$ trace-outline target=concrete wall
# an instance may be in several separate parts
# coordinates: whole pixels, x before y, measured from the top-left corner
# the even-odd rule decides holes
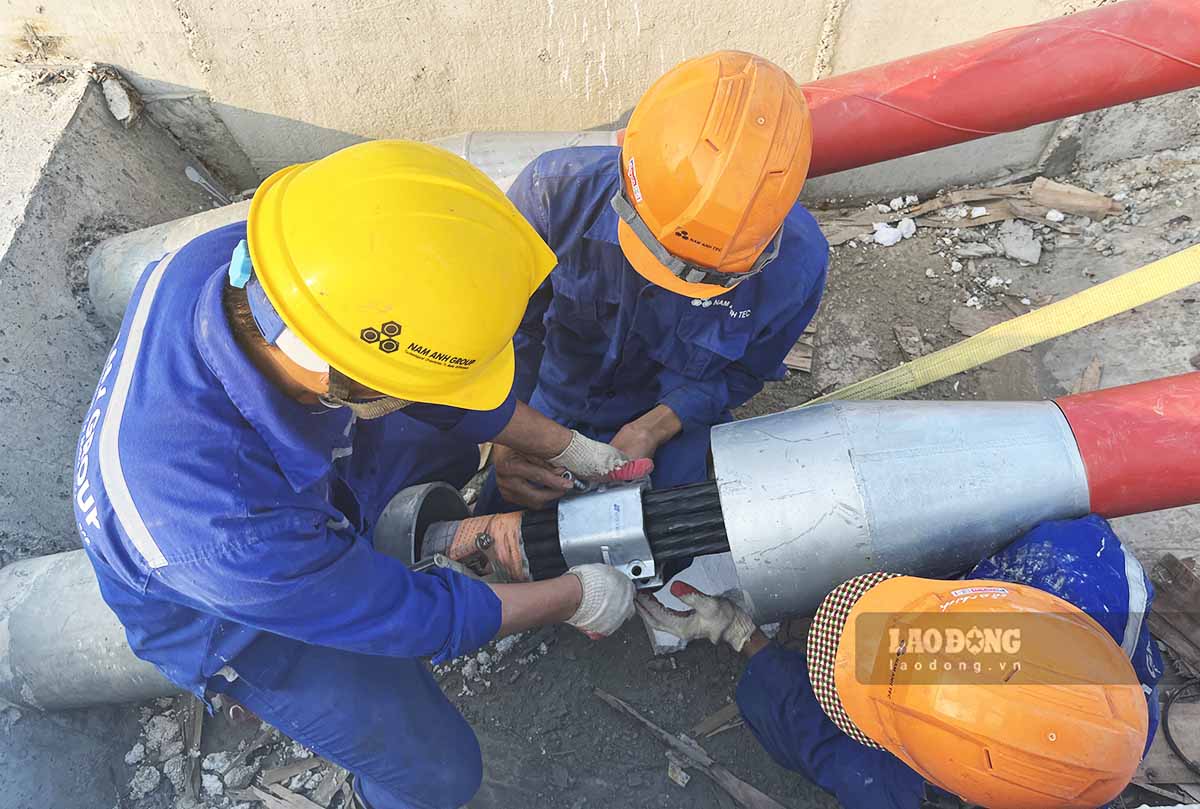
[[[315,158],[363,138],[398,136],[425,139],[463,130],[542,130],[591,128],[618,119],[656,76],[682,59],[724,47],[756,51],[786,66],[801,82],[833,72],[844,72],[981,35],[1004,27],[1041,20],[1101,4],[1099,0],[758,0],[753,4],[707,0],[183,0],[5,0],[0,25],[9,56],[38,61],[66,58],[112,63],[128,74],[145,96],[150,114],[190,147],[228,184],[243,187],[284,164]]]
[[[112,332],[93,317],[87,300],[84,261],[97,242],[112,235],[203,210],[218,202],[206,187],[213,187],[189,154],[144,116],[127,129],[114,119],[97,84],[90,80],[85,66],[58,71],[13,68],[0,70],[0,263],[0,297],[5,315],[0,323],[0,557],[0,566],[18,558],[79,547],[70,498],[77,432],[112,340]]]

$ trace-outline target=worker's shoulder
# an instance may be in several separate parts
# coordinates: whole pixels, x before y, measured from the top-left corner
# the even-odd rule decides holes
[[[581,146],[556,149],[543,153],[532,162],[531,166],[534,179],[545,182],[552,182],[556,180],[585,181],[590,179],[605,182],[617,177],[620,148],[616,146]]]

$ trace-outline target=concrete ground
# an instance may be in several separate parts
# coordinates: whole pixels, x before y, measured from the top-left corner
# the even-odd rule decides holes
[[[628,701],[669,731],[687,730],[731,700],[742,664],[729,650],[701,643],[669,657],[654,657],[641,626],[632,621],[613,637],[593,643],[567,627],[531,633],[481,659],[459,661],[437,673],[445,691],[478,730],[488,766],[487,780],[475,806],[539,809],[567,807],[728,807],[729,799],[699,772],[682,789],[669,780],[662,745],[591,695],[596,686]],[[999,227],[923,229],[891,248],[858,242],[833,249],[828,292],[819,316],[814,371],[771,384],[739,416],[772,412],[898,364],[903,358],[893,327],[914,325],[930,349],[962,340],[963,317],[1008,316],[1060,298],[1200,241],[1200,199],[1195,196],[1200,147],[1096,166],[1064,179],[1121,198],[1127,210],[1098,224],[1068,219],[1084,231],[1076,237],[1036,231],[1044,249],[1038,265],[1024,266],[1004,257],[958,258],[967,245],[989,244]],[[78,267],[79,245],[114,223],[104,218],[104,200],[74,191],[115,181],[80,169],[88,150],[123,136],[99,117],[53,176],[58,183],[35,214],[52,217],[52,205],[72,212],[54,223],[65,235],[39,241],[18,229],[0,271],[0,293],[18,320],[0,326],[0,390],[29,429],[1,431],[5,451],[0,480],[0,561],[73,546],[66,480],[78,419],[110,335],[94,322],[65,267]],[[196,805],[182,795],[180,726],[182,699],[45,716],[8,710],[0,713],[0,807],[161,809]],[[1200,293],[1188,289],[1135,311],[919,391],[919,398],[1028,399],[1067,393],[1095,358],[1105,387],[1187,371],[1200,348],[1195,329]],[[207,721],[202,752],[210,765],[200,782],[199,805],[229,809],[246,805],[228,795],[216,773],[238,749],[251,752],[251,770],[285,763],[306,755],[278,735],[260,736],[257,721],[234,721],[226,711]],[[740,726],[702,741],[707,751],[736,775],[793,809],[834,806],[833,801],[799,776],[776,767]],[[1200,550],[1200,508],[1120,520],[1118,529],[1147,565],[1166,550],[1191,556]],[[145,188],[120,225],[127,228],[181,215],[208,204],[201,189],[185,183],[148,187],[149,175],[134,175]],[[19,362],[40,374],[59,373],[65,387],[60,406],[21,407],[37,376],[12,367]],[[152,129],[140,134],[144,158],[166,161],[162,176],[183,177],[186,160]],[[283,781],[298,793],[323,798],[325,776],[307,773]],[[47,286],[30,282],[31,268],[54,267]],[[44,348],[59,337],[81,342],[69,351]],[[74,246],[75,255],[47,253],[46,244]],[[16,473],[29,468],[59,470],[30,479]],[[115,163],[105,170],[137,172],[140,168]],[[1130,792],[1130,807],[1151,800]],[[55,294],[58,308],[42,314]]]

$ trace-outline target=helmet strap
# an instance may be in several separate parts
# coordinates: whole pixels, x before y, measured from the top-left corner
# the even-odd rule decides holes
[[[377,419],[403,409],[414,402],[389,396],[383,396],[364,400],[350,399],[350,387],[352,380],[331,366],[329,372],[329,384],[327,394],[321,397],[321,402],[327,407],[333,408],[348,407],[358,419],[369,420]]]

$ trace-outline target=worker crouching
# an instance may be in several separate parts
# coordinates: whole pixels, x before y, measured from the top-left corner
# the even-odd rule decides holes
[[[635,107],[621,147],[577,147],[546,152],[525,168],[509,190],[510,199],[558,255],[559,265],[533,295],[517,335],[517,396],[540,412],[595,439],[608,441],[631,457],[653,457],[655,489],[706,480],[710,429],[759,392],[766,380],[783,378],[785,357],[816,312],[825,281],[829,247],[812,216],[797,201],[807,175],[812,145],[811,120],[801,88],[780,66],[748,53],[724,51],[683,62],[654,82]],[[482,511],[513,510],[516,506],[543,507],[564,492],[546,465],[505,447],[495,454],[495,475],[481,495]]]
[[[443,661],[471,652],[498,636],[563,620],[594,636],[612,633],[632,612],[633,586],[625,576],[603,565],[583,565],[552,581],[491,585],[442,566],[418,573],[372,547],[375,524],[391,497],[407,486],[438,480],[461,486],[479,467],[478,442],[494,439],[588,480],[597,480],[627,461],[622,452],[549,421],[514,399],[512,337],[531,294],[555,264],[554,255],[489,179],[459,158],[427,145],[382,140],[355,146],[311,164],[288,167],[271,176],[256,193],[248,220],[204,234],[145,269],[136,289],[84,422],[76,470],[78,526],[105,600],[124,624],[132,650],[175,683],[205,700],[223,692],[298,741],[354,773],[357,798],[371,809],[462,806],[481,782],[480,749],[471,729],[438,688],[425,658]]]
[[[1100,517],[1044,523],[977,567],[963,580],[943,581],[876,573],[857,577],[832,590],[815,614],[804,654],[769,642],[740,608],[677,583],[672,591],[695,609],[681,615],[650,599],[638,599],[638,609],[649,625],[686,637],[728,642],[749,659],[736,693],[738,704],[749,728],[778,764],[804,774],[850,809],[977,805],[997,809],[1082,809],[1106,805],[1128,785],[1158,726],[1157,684],[1163,665],[1146,623],[1154,592],[1141,567]]]

